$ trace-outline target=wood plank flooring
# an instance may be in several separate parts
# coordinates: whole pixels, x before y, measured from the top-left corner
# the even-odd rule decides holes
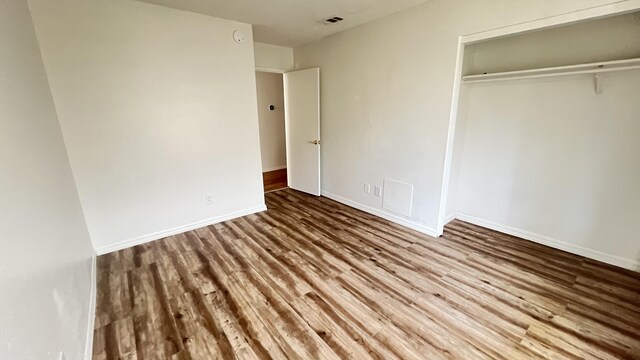
[[[287,177],[287,169],[277,170],[263,173],[263,183],[265,192],[269,192],[285,188],[288,186]]]
[[[443,238],[432,238],[322,197],[312,197],[289,189],[265,195],[270,210],[98,257],[98,302],[94,335],[94,359],[510,359],[640,359],[640,275],[456,220],[447,226]]]

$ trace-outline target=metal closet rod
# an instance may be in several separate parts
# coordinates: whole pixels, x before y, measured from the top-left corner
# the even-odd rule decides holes
[[[465,83],[471,83],[490,82],[512,80],[549,77],[556,76],[562,76],[584,74],[596,74],[609,72],[631,70],[636,69],[640,69],[640,58],[600,62],[554,67],[534,69],[515,71],[463,76],[462,79]]]

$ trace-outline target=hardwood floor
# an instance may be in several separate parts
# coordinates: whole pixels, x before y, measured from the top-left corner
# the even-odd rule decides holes
[[[267,211],[98,257],[98,303],[94,336],[94,359],[430,359],[640,359],[640,274],[628,271],[458,221],[448,224],[443,237],[435,239],[324,198],[311,197],[289,189],[267,194]]]
[[[265,192],[269,192],[285,188],[288,186],[287,179],[287,169],[277,170],[263,173],[263,183]]]

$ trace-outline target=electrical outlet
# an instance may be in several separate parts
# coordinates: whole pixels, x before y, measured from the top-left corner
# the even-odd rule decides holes
[[[364,192],[368,194],[372,193],[371,192],[371,188],[370,184],[366,183],[364,185]]]
[[[206,205],[212,205],[214,201],[213,202],[213,197],[212,195],[208,195],[205,197],[205,201]]]
[[[381,187],[379,186],[375,186],[374,189],[374,195],[378,197],[382,196],[381,195]]]

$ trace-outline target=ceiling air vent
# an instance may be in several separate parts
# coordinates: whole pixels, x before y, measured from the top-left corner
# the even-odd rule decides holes
[[[343,17],[334,16],[332,17],[330,17],[323,20],[323,23],[328,25],[337,23],[345,19],[341,18]]]

